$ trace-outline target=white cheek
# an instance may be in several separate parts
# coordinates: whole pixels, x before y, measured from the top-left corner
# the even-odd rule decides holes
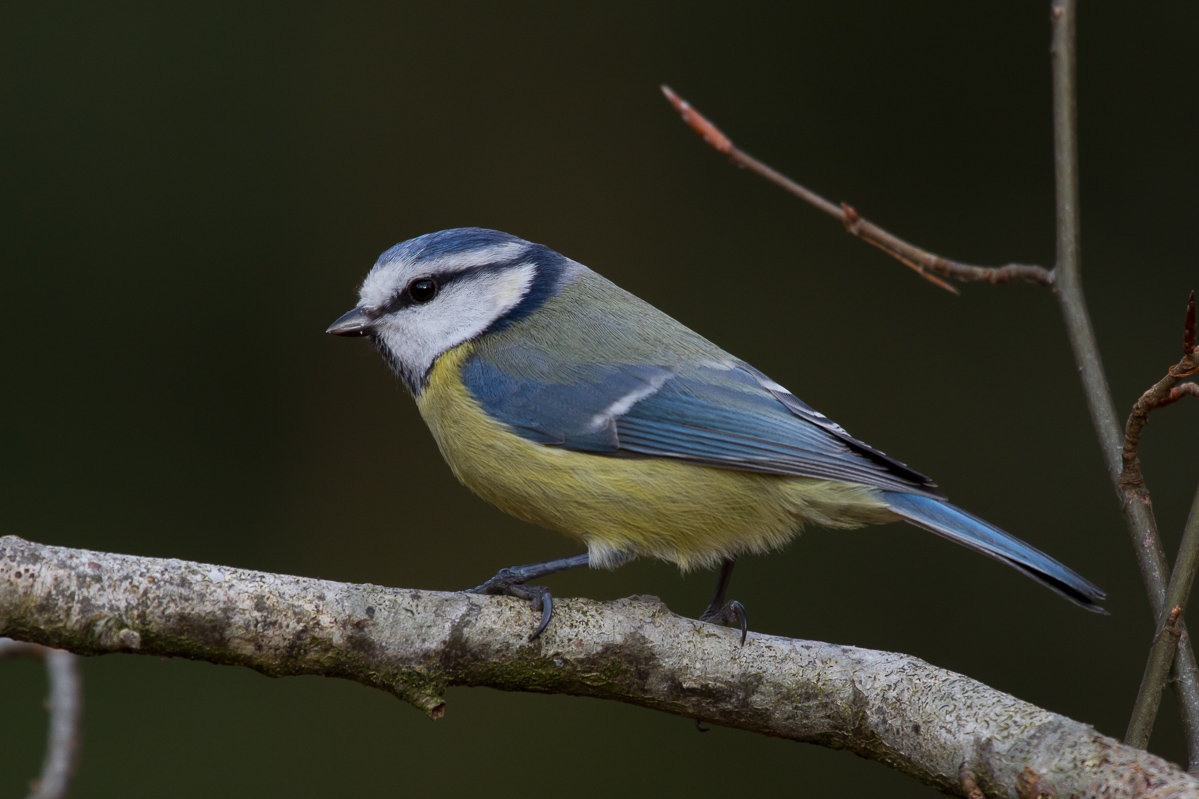
[[[380,329],[380,337],[402,365],[412,373],[423,374],[441,354],[479,335],[518,304],[531,286],[537,268],[532,264],[525,264],[491,274],[452,283],[432,302],[426,305],[410,307],[399,312]]]

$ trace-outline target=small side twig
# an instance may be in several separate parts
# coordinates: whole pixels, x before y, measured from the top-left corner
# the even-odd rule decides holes
[[[1184,323],[1183,346],[1184,355],[1178,363],[1170,367],[1166,375],[1137,400],[1125,426],[1125,439],[1122,450],[1123,468],[1120,478],[1120,486],[1124,489],[1137,493],[1140,500],[1146,500],[1140,494],[1144,489],[1144,480],[1138,457],[1139,444],[1150,412],[1169,405],[1188,395],[1199,397],[1199,384],[1189,382],[1181,383],[1183,378],[1199,373],[1199,349],[1195,346],[1196,328],[1195,295],[1192,290]]]
[[[1054,273],[1040,266],[1023,264],[1010,264],[1000,267],[982,267],[951,260],[924,250],[896,236],[861,217],[853,207],[846,203],[836,204],[799,184],[759,160],[737,148],[729,137],[667,86],[661,86],[662,92],[687,124],[708,144],[738,166],[752,171],[840,221],[849,233],[882,250],[906,265],[934,284],[955,294],[959,293],[955,287],[944,281],[942,277],[968,282],[986,282],[992,284],[1026,282],[1052,287],[1054,283]]]
[[[82,687],[76,655],[70,652],[0,637],[0,659],[20,657],[44,660],[49,686],[49,698],[47,704],[50,716],[46,753],[43,762],[40,776],[31,783],[28,799],[62,799],[68,795],[77,764],[82,710]]]
[[[968,799],[986,799],[985,795],[979,786],[975,775],[964,761],[959,770],[959,780],[963,795]]]
[[[1030,767],[1026,767],[1018,776],[1016,786],[1017,796],[1021,799],[1057,799],[1057,793],[1045,777]]]

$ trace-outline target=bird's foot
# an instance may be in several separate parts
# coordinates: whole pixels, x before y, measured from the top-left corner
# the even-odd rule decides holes
[[[703,622],[719,624],[729,627],[741,627],[741,645],[745,643],[748,630],[748,620],[745,608],[739,601],[731,600],[721,605],[710,605],[698,619]]]
[[[548,626],[552,615],[552,596],[549,588],[538,585],[527,585],[522,581],[530,578],[521,574],[519,569],[504,568],[500,570],[496,575],[484,583],[472,589],[468,589],[463,593],[470,593],[488,595],[505,595],[529,601],[535,610],[541,611],[541,620],[534,632],[529,637],[530,641],[536,640]]]
[[[585,553],[555,560],[502,569],[493,577],[485,583],[465,592],[489,595],[506,595],[530,601],[535,610],[540,610],[542,614],[541,621],[530,637],[530,641],[537,639],[545,630],[551,618],[552,612],[552,597],[549,589],[543,586],[525,584],[529,581],[570,569],[588,566],[590,562],[590,555]]]

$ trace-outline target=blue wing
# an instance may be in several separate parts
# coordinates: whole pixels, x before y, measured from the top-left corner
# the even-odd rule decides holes
[[[534,352],[500,366],[478,354],[467,359],[462,368],[462,381],[492,417],[509,425],[520,435],[543,444],[599,454],[671,458],[717,467],[860,483],[894,491],[940,496],[930,479],[857,440],[758,371],[738,360],[674,367],[645,364],[569,364],[542,362]]]

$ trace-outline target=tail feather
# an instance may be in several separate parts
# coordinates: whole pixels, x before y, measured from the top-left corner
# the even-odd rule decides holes
[[[895,492],[883,492],[884,499],[895,513],[911,523],[1010,565],[1089,611],[1106,614],[1105,610],[1098,604],[1106,595],[1102,590],[1059,562],[1010,534],[946,502],[925,496]]]

